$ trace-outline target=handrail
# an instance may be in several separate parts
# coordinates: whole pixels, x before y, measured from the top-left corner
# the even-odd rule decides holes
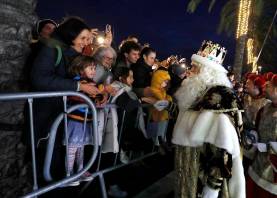
[[[27,99],[31,101],[33,101],[30,99],[37,98],[48,98],[52,97],[73,96],[77,96],[83,99],[88,105],[92,110],[92,115],[94,119],[92,120],[93,124],[93,143],[95,147],[93,150],[92,156],[88,163],[87,164],[83,169],[83,170],[71,176],[46,186],[39,189],[34,189],[34,191],[23,196],[24,197],[35,197],[42,194],[61,186],[62,186],[77,179],[87,171],[92,165],[96,158],[98,151],[98,144],[97,123],[97,113],[96,108],[92,101],[91,102],[90,98],[81,93],[77,92],[69,91],[61,91],[57,92],[36,92],[20,93],[4,94],[0,94],[0,101],[5,101],[18,100]],[[34,154],[34,137],[33,130],[31,130],[32,148],[32,154]],[[35,184],[36,186],[36,179],[34,179]],[[36,170],[36,167],[33,167],[34,170]]]
[[[50,170],[51,163],[54,147],[56,136],[56,134],[58,130],[59,125],[64,118],[64,113],[61,113],[56,119],[53,123],[51,128],[47,147],[46,152],[44,166],[43,173],[45,180],[49,182],[53,180],[51,175]],[[66,113],[70,113],[75,110],[80,108],[89,107],[85,104],[78,104],[80,105],[75,105],[69,108],[68,109]]]

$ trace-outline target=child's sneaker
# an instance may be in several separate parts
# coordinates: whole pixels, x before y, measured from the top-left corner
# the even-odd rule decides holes
[[[79,181],[90,181],[94,179],[94,178],[91,173],[89,173],[88,171],[86,172],[81,176]]]

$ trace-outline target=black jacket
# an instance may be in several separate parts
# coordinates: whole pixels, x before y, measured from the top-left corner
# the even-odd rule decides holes
[[[132,87],[133,85],[133,89],[139,97],[142,97],[142,89],[147,87],[151,85],[152,74],[152,70],[151,66],[147,65],[143,60],[139,60],[137,63],[132,65],[131,68],[133,72],[134,81]]]
[[[138,99],[137,101],[133,99],[125,92],[119,96],[116,101],[116,105],[120,108],[117,109],[118,119],[118,126],[122,125],[123,112],[125,111],[126,112],[123,126],[123,130],[121,136],[121,145],[124,151],[125,150],[142,151],[142,150],[150,148],[152,142],[149,140],[145,139],[142,132],[135,126],[137,121],[137,119],[138,107],[142,105],[141,104]]]

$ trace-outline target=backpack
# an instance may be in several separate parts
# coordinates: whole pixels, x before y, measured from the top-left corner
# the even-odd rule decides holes
[[[62,57],[62,50],[60,46],[58,45],[56,45],[55,48],[57,51],[57,55],[55,63],[55,67],[59,65],[61,61]]]
[[[59,65],[61,61],[63,56],[62,49],[65,48],[65,44],[64,44],[61,42],[55,39],[51,38],[47,39],[41,40],[43,43],[44,44],[49,47],[51,48],[55,48],[57,52],[57,55],[55,63],[55,67]]]

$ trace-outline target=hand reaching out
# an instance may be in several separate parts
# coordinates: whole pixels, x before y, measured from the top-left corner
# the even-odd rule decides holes
[[[111,26],[107,24],[106,26],[105,35],[105,45],[107,46],[111,46],[111,45],[113,38],[112,31],[111,30]]]
[[[96,28],[94,28],[90,30],[91,34],[92,42],[93,40],[97,35],[98,33],[98,29]]]

